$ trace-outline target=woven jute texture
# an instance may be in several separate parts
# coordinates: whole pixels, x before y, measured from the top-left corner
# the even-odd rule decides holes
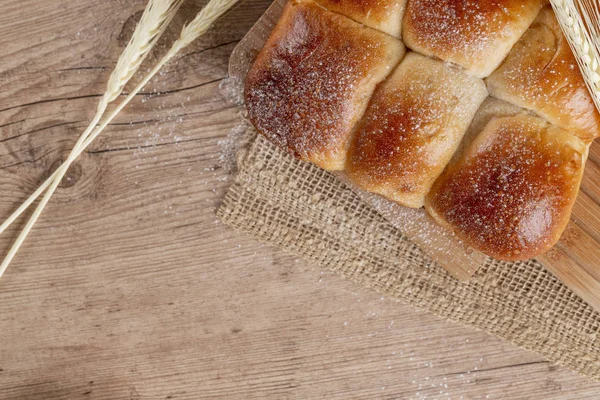
[[[277,148],[259,135],[238,158],[238,173],[218,212],[219,219],[232,227],[309,260],[346,278],[449,320],[488,332],[524,348],[541,354],[551,362],[573,369],[596,380],[600,380],[600,315],[535,261],[513,263],[489,261],[467,282],[459,282],[432,261],[417,247],[334,176],[309,164],[297,160]]]

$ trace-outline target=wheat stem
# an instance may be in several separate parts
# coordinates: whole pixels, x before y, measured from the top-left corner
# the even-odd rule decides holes
[[[109,115],[102,123],[93,130],[99,120],[100,110],[104,113],[106,106],[101,102],[99,106],[97,115],[88,128],[80,138],[67,159],[51,177],[47,179],[44,183],[17,211],[23,212],[27,208],[25,203],[31,204],[48,186],[48,190],[32,216],[12,247],[0,267],[0,278],[14,257],[60,182],[62,178],[75,158],[80,155],[115,117],[158,72],[161,68],[181,50],[207,31],[217,19],[230,9],[239,0],[211,0],[198,14],[194,20],[183,28],[180,36],[168,52],[143,79],[136,87]],[[15,217],[10,222],[10,217],[0,228],[0,233],[6,228],[5,224],[14,221]],[[106,104],[116,97],[104,95],[103,99],[110,99]],[[119,93],[123,90],[124,83],[118,86]],[[130,73],[129,78],[134,74]]]
[[[90,132],[98,123],[109,103],[118,97],[126,83],[130,80],[172,19],[184,0],[153,0],[149,1],[128,45],[120,57],[108,81],[106,91],[99,104],[95,115],[92,121],[80,137],[87,139]],[[51,184],[54,179],[62,172],[58,169],[14,212],[0,226],[0,233],[5,231]]]
[[[119,113],[160,70],[168,62],[180,51],[206,32],[216,20],[240,0],[211,0],[198,14],[192,22],[184,27],[178,40],[173,44],[171,48],[154,67],[151,71],[147,73],[141,81],[124,100],[121,104],[113,110],[107,118],[103,121],[78,150],[78,154],[84,151],[91,143]]]
[[[207,4],[205,8],[200,11],[194,20],[183,28],[179,38],[173,45],[169,51],[126,98],[94,132],[75,152],[75,158],[79,156],[114,118],[156,74],[160,69],[182,49],[206,32],[215,21],[240,0],[213,0]],[[60,173],[58,169],[0,226],[0,233],[5,231],[52,183]],[[0,278],[3,272],[0,267]]]
[[[79,138],[66,160],[48,180],[49,184],[47,191],[0,266],[0,278],[4,273],[44,209],[71,164],[80,153],[79,149],[90,135],[104,114],[110,102],[114,101],[121,93],[125,85],[139,68],[141,64],[167,27],[184,0],[150,0],[125,50],[120,56],[116,66],[109,79],[105,93],[98,105],[96,113],[91,122]],[[3,231],[18,216],[17,212],[22,212],[27,208],[22,206],[1,226]],[[38,197],[43,192],[38,189],[34,194],[38,193]],[[31,204],[35,198],[30,201],[31,197],[25,203]]]

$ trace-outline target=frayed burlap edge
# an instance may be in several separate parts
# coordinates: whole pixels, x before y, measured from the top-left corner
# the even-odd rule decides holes
[[[264,242],[278,246],[360,284],[449,320],[482,330],[542,355],[550,362],[570,368],[596,380],[600,380],[600,348],[598,338],[600,315],[535,261],[512,263],[489,261],[467,282],[459,282],[430,260],[427,256],[334,176],[312,165],[296,160],[280,150],[259,135],[239,158],[238,173],[218,212],[218,216],[223,222]]]

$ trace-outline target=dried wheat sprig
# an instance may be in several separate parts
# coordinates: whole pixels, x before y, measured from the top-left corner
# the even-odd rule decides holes
[[[145,58],[164,32],[182,4],[184,0],[150,0],[126,48],[120,56],[107,84],[107,89],[103,97],[104,102],[110,103],[118,97],[127,83],[139,68]]]
[[[180,36],[169,51],[124,100],[109,115],[93,132],[87,136],[82,135],[83,141],[76,144],[67,160],[59,168],[35,193],[28,205],[24,207],[21,213],[44,191],[46,187],[51,186],[21,234],[11,249],[0,267],[0,278],[5,271],[25,239],[31,228],[41,213],[51,194],[55,190],[67,169],[75,158],[81,154],[102,131],[116,116],[158,72],[161,68],[181,50],[207,31],[217,19],[230,9],[230,8],[240,0],[211,0],[198,14],[194,20],[183,28]],[[0,231],[7,228],[3,227]]]
[[[153,68],[138,84],[118,106],[113,110],[76,151],[76,157],[80,155],[91,143],[122,110],[161,69],[169,61],[180,51],[206,32],[218,18],[228,11],[228,10],[240,0],[211,0],[198,14],[194,20],[183,28],[179,38],[175,41],[170,49]],[[49,185],[52,178],[52,175],[38,190],[43,191],[43,187]],[[2,232],[0,226],[0,233]]]
[[[597,108],[600,110],[600,6],[597,0],[551,0],[552,6],[578,63],[587,86]]]
[[[86,140],[76,153],[75,157],[79,156],[114,118],[135,96],[156,74],[161,68],[166,63],[179,51],[207,31],[213,23],[239,0],[220,1],[210,2],[197,16],[193,21],[182,30],[180,37],[170,50],[153,69],[145,77],[138,85],[110,115]],[[48,188],[54,179],[58,176],[59,171],[58,169],[0,226],[0,234],[6,229]]]
[[[76,153],[75,157],[80,155],[98,135],[133,98],[156,74],[161,68],[166,63],[179,51],[206,32],[217,19],[240,0],[228,0],[222,1],[210,2],[204,9],[200,11],[194,20],[183,28],[178,41],[174,43],[168,54],[163,57],[158,65],[151,71],[146,76],[140,83],[112,113],[110,117],[98,128],[101,128],[87,139]],[[4,232],[50,185],[59,174],[59,168],[11,215],[11,216],[0,225],[0,233]]]
[[[73,148],[67,159],[48,180],[48,189],[40,203],[32,215],[0,266],[0,278],[2,276],[47,204],[71,164],[80,153],[79,149],[92,132],[104,114],[109,104],[120,95],[125,85],[129,81],[160,37],[164,32],[184,0],[150,0],[126,48],[119,58],[107,84],[107,89],[98,105],[96,113],[89,125],[82,134]],[[3,230],[34,201],[31,196],[2,226]],[[34,194],[41,195],[40,187]]]
[[[145,9],[126,48],[119,58],[116,65],[107,82],[107,89],[97,107],[96,114],[87,128],[80,137],[86,139],[92,130],[99,122],[109,104],[121,94],[124,87],[135,73],[172,20],[184,0],[150,0]],[[6,230],[52,183],[61,173],[60,166],[53,174],[0,225],[0,234]],[[0,268],[0,278],[3,272]],[[75,158],[81,153],[77,153]]]
[[[77,155],[81,154],[118,114],[141,90],[160,70],[168,62],[180,51],[208,31],[213,24],[224,14],[234,6],[239,0],[211,0],[197,15],[191,23],[187,24],[183,27],[179,38],[175,41],[170,49],[153,68],[138,84],[128,95],[109,115],[96,129],[77,151]]]

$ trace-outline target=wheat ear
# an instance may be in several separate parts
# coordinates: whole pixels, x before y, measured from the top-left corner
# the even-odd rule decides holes
[[[114,118],[156,74],[161,68],[166,63],[179,51],[206,32],[217,19],[240,0],[221,0],[219,1],[211,1],[196,17],[192,22],[184,27],[178,40],[169,51],[154,68],[111,114],[77,150],[75,154],[75,158],[80,155]],[[6,220],[0,226],[0,233],[5,231],[51,184],[59,174],[59,168]],[[0,277],[3,275],[0,270]]]
[[[81,154],[118,114],[141,90],[160,70],[169,61],[180,51],[208,31],[214,23],[219,18],[235,5],[240,0],[211,0],[197,15],[194,20],[183,28],[179,38],[175,41],[170,49],[153,68],[138,84],[127,96],[92,133],[77,151],[77,155]]]
[[[91,122],[79,138],[66,160],[48,180],[48,190],[11,248],[0,266],[0,278],[2,276],[47,204],[71,164],[80,153],[79,149],[92,132],[104,114],[109,104],[120,95],[125,85],[139,68],[141,64],[167,27],[184,0],[150,0],[145,9],[141,19],[137,26],[129,43],[117,62],[116,66],[107,83],[107,89],[98,105],[96,113]],[[36,199],[31,197],[2,225],[3,230],[14,220],[13,216],[21,213]],[[45,190],[40,188],[34,193],[39,195]]]
[[[160,70],[169,61],[181,50],[190,44],[205,33],[217,19],[229,10],[233,6],[240,0],[211,0],[190,24],[184,27],[179,39],[176,41],[168,52],[151,71],[147,73],[137,86],[128,95],[109,115],[97,128],[83,144],[78,150],[77,155],[81,154],[118,114],[141,90]]]
[[[600,6],[597,0],[550,0],[553,8],[582,72],[584,79],[596,106],[600,110],[600,35]]]
[[[113,101],[120,95],[126,83],[130,80],[171,21],[184,0],[150,0],[136,28],[128,45],[120,57],[108,81],[106,91],[98,105],[96,114],[87,128],[81,136],[86,140],[92,130],[99,122],[109,103]],[[0,225],[0,234],[6,230],[51,184],[61,173],[60,167]],[[3,273],[0,269],[0,278]],[[77,153],[75,158],[81,153]]]
[[[190,24],[185,27],[180,36],[177,46],[174,44],[169,52],[154,69],[147,74],[145,78],[138,85],[110,115],[86,140],[80,148],[76,151],[75,157],[79,156],[115,117],[156,74],[166,62],[167,62],[179,51],[207,31],[215,20],[240,0],[233,0],[216,2],[221,4],[212,5],[212,2],[207,5]],[[6,229],[49,187],[52,182],[58,175],[58,169],[0,226],[0,234]]]

